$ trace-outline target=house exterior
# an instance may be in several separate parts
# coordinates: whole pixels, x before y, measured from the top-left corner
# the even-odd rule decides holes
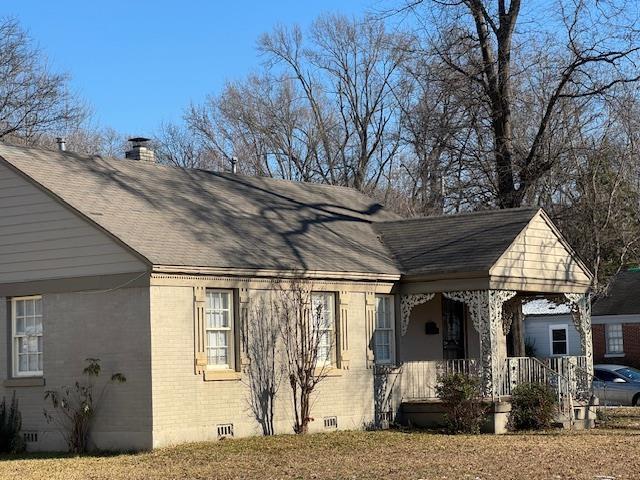
[[[482,377],[486,397],[500,403],[525,372],[522,303],[532,295],[544,294],[569,300],[580,338],[582,369],[591,369],[591,329],[588,298],[591,275],[542,210],[520,209],[403,220],[353,189],[159,166],[144,145],[135,145],[127,159],[110,159],[0,145],[0,323],[0,381],[0,396],[16,392],[23,415],[23,430],[30,434],[32,450],[65,449],[61,434],[43,418],[44,392],[77,381],[87,358],[100,358],[105,374],[122,371],[128,382],[108,389],[92,432],[92,441],[101,449],[149,449],[183,442],[260,434],[260,424],[248,408],[249,318],[256,301],[300,281],[314,302],[325,305],[326,362],[331,368],[313,396],[311,432],[327,428],[354,429],[398,419],[411,412],[410,402],[429,399],[441,368],[476,369]],[[293,431],[289,386],[283,381],[275,400],[275,429],[278,434]]]
[[[640,299],[638,295],[640,291],[640,271],[634,270],[622,271],[614,278],[605,295],[594,302],[592,309],[593,317],[593,334],[594,362],[599,363],[621,364],[640,368]]]

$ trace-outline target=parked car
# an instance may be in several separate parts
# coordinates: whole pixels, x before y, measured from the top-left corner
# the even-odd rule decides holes
[[[594,366],[594,380],[593,385],[595,394],[603,405],[627,405],[640,406],[640,370],[622,365],[599,364]]]

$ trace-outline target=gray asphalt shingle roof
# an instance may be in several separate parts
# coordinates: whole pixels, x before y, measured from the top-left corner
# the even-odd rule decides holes
[[[640,271],[635,271],[631,270],[622,272],[616,275],[609,287],[606,295],[596,300],[592,306],[592,316],[613,315],[640,314]]]
[[[487,273],[500,256],[511,244],[515,238],[526,226],[538,210],[524,208],[470,213],[386,222],[375,225],[376,230],[380,233],[385,244],[391,251],[399,263],[404,274],[414,276],[446,273],[471,272]]]
[[[55,152],[4,145],[0,145],[0,156],[148,259],[153,264],[184,266],[249,268],[396,274],[400,271],[371,226],[371,222],[398,218],[395,214],[385,211],[379,203],[353,189],[195,170],[186,170],[136,161],[84,156],[68,152]]]
[[[515,209],[403,220],[369,197],[348,188],[195,170],[188,170],[130,160],[83,156],[69,152],[48,151],[0,144],[0,157],[28,176],[156,265],[245,268],[387,274],[425,275],[464,272],[486,273],[536,213],[536,209]]]

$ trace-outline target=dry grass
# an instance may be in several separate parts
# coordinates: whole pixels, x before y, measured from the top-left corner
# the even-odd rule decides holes
[[[621,420],[615,429],[600,429],[587,432],[555,432],[498,436],[453,436],[416,432],[346,432],[312,435],[306,437],[284,436],[192,444],[145,453],[97,457],[66,458],[31,455],[22,459],[7,458],[0,462],[0,478],[25,480],[128,479],[323,479],[327,478],[354,479],[502,479],[634,479],[640,477],[640,411],[625,409],[611,412]],[[635,422],[621,424],[630,418],[635,418]]]

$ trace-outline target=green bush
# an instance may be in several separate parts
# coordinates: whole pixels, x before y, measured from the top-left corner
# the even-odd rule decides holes
[[[481,383],[478,377],[458,373],[442,375],[439,379],[439,383],[436,388],[436,394],[441,401],[445,412],[446,429],[451,433],[479,433],[487,409],[482,402],[482,396]]]
[[[515,430],[540,430],[550,427],[557,411],[557,402],[556,397],[552,390],[545,385],[529,383],[525,383],[517,386],[512,392],[512,410],[510,420],[510,427]]]
[[[0,453],[18,453],[24,450],[24,441],[20,434],[22,423],[21,414],[18,407],[18,401],[14,391],[9,407],[7,407],[6,398],[3,397],[0,407]]]

